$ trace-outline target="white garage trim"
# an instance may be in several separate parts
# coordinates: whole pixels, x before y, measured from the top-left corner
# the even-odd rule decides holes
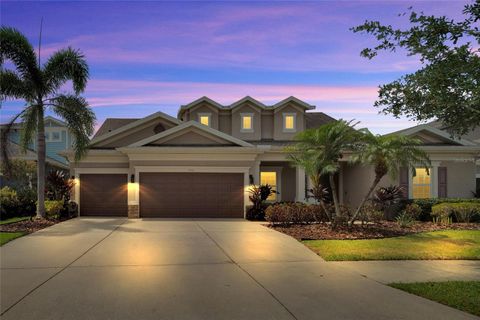
[[[81,204],[80,193],[80,186],[81,182],[80,175],[83,174],[126,174],[128,180],[129,168],[75,168],[74,171],[75,182],[74,191],[74,200],[78,205],[78,216],[80,216],[80,208]]]
[[[129,205],[134,204],[139,205],[140,193],[139,177],[141,172],[146,172],[159,173],[164,172],[203,173],[244,173],[244,219],[246,216],[246,207],[249,201],[248,186],[249,188],[249,171],[250,167],[221,167],[179,166],[137,166],[134,168],[135,172],[135,182],[138,186],[135,191],[135,198],[129,201]]]

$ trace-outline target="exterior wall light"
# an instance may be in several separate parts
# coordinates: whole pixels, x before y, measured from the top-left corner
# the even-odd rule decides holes
[[[133,174],[131,174],[130,178],[130,182],[133,183],[135,183],[135,175]]]

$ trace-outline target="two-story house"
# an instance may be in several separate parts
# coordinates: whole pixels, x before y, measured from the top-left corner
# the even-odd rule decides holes
[[[46,163],[50,168],[55,169],[68,170],[69,168],[67,159],[59,154],[59,153],[71,148],[74,141],[74,138],[64,122],[48,115],[45,120]],[[22,123],[14,123],[8,133],[8,149],[9,157],[13,159],[20,159],[28,161],[37,161],[36,144],[36,140],[35,138],[25,151],[21,149],[20,140],[22,127]],[[2,132],[6,129],[7,125],[1,125],[0,128]]]
[[[266,105],[250,97],[246,97],[230,105],[222,105],[206,97],[180,107],[177,118],[158,112],[141,119],[106,119],[92,140],[88,155],[78,163],[70,162],[71,171],[77,181],[74,198],[80,204],[80,215],[104,215],[138,217],[154,217],[243,218],[248,204],[248,189],[251,184],[271,184],[278,192],[269,201],[306,201],[306,192],[309,182],[303,169],[292,167],[287,159],[284,147],[292,142],[296,133],[336,120],[323,113],[310,111],[315,107],[292,96],[273,105]],[[431,151],[440,157],[430,180],[431,190],[417,184],[417,177],[403,176],[392,182],[410,185],[412,196],[418,196],[421,186],[423,195],[436,196],[447,189],[442,186],[452,179],[448,175],[452,171],[462,179],[469,174],[473,181],[462,181],[469,188],[473,182],[474,156],[480,149],[462,141],[456,141],[435,132],[418,130],[410,134],[422,136],[428,145],[434,147]],[[344,162],[338,177],[339,194],[343,203],[354,204],[358,201],[373,177],[372,169],[352,165]],[[449,191],[452,195],[463,195],[465,187],[461,190]],[[70,159],[74,156],[71,151],[64,154]]]

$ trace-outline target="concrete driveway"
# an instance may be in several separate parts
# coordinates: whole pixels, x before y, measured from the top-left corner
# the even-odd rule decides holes
[[[259,319],[474,319],[474,317],[439,304],[393,289],[341,267],[328,264],[292,238],[248,221],[85,219],[74,219],[13,241],[1,248],[1,319]]]

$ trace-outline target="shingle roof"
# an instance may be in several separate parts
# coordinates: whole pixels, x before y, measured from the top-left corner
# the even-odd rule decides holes
[[[107,118],[95,134],[94,137],[95,138],[102,135],[112,131],[139,119],[129,118]]]
[[[314,128],[321,126],[333,121],[337,120],[329,116],[322,112],[307,112],[305,115],[306,123],[306,127],[307,129]]]

